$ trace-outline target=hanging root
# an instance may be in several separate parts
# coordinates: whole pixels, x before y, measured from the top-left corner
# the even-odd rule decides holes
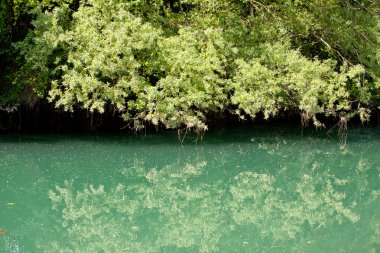
[[[189,130],[188,128],[184,128],[184,129],[177,129],[178,135],[178,139],[180,142],[182,147],[183,147],[183,143],[187,134],[188,130]],[[183,136],[181,136],[181,132],[184,130],[185,130],[185,132]]]
[[[342,116],[339,121],[338,124],[339,130],[338,128],[338,133],[340,144],[340,148],[342,149],[346,148],[347,144],[347,128],[348,118],[346,116]]]
[[[347,127],[348,119],[346,116],[342,116],[341,118],[340,116],[340,119],[338,123],[339,127],[339,130],[343,131],[347,131]]]
[[[347,116],[340,116],[340,118],[339,122],[332,127],[327,133],[328,134],[334,129],[337,127],[338,127],[338,134],[340,146],[341,150],[342,149],[346,148],[347,144],[347,126],[349,119]]]
[[[305,111],[301,112],[301,124],[302,128],[307,127],[309,122],[309,118],[310,118],[308,114],[306,113],[308,112],[303,112]]]

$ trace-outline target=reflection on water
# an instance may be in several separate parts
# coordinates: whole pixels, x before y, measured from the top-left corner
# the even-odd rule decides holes
[[[135,183],[119,184],[106,191],[102,185],[95,187],[90,185],[77,193],[69,181],[48,192],[54,208],[59,213],[62,232],[66,231],[66,238],[60,243],[56,241],[47,246],[49,251],[53,248],[55,252],[103,252],[156,252],[176,248],[191,248],[201,252],[219,251],[220,238],[233,234],[243,226],[252,233],[242,244],[247,246],[249,239],[268,238],[276,243],[303,236],[313,229],[339,225],[346,221],[354,224],[360,218],[355,209],[356,204],[353,200],[344,203],[345,193],[339,190],[340,186],[347,186],[349,179],[338,178],[326,171],[316,175],[306,174],[288,183],[296,188],[276,186],[276,178],[286,177],[286,172],[282,171],[273,175],[248,171],[239,173],[227,182],[221,180],[205,183],[200,180],[206,173],[205,168],[206,162],[180,167],[172,165],[166,166],[160,170],[139,167],[124,171],[126,176],[133,175]],[[351,180],[351,184],[362,183]]]
[[[212,143],[180,148],[175,145],[149,146],[148,151],[146,144],[136,147],[134,142],[110,145],[103,149],[103,141],[79,143],[74,149],[71,142],[66,142],[60,147],[56,145],[57,153],[49,150],[51,157],[40,157],[38,161],[21,149],[23,156],[13,150],[1,164],[0,168],[22,163],[22,159],[32,159],[31,172],[40,172],[33,183],[24,186],[26,191],[21,190],[15,184],[5,189],[4,194],[16,195],[21,192],[26,194],[15,201],[15,206],[1,209],[0,218],[21,215],[25,216],[20,220],[11,222],[0,220],[0,228],[13,232],[0,238],[6,252],[380,252],[380,163],[379,158],[380,138],[360,139],[356,142],[348,142],[348,147],[342,151],[336,143],[324,138],[266,137],[243,135],[234,141],[228,141],[223,146]],[[79,161],[73,161],[69,167],[64,163],[73,148]],[[50,177],[40,171],[50,165]],[[16,181],[17,175],[10,172],[6,178]],[[19,205],[32,212],[26,215]],[[29,204],[32,198],[36,205]]]
[[[218,185],[210,185],[193,182],[197,177],[201,177],[206,163],[201,163],[194,165],[187,165],[182,168],[167,166],[160,170],[137,167],[122,171],[127,177],[132,175],[133,179],[127,184],[119,184],[106,191],[103,186],[95,187],[90,185],[78,193],[74,191],[70,183],[66,181],[62,188],[57,186],[55,190],[48,192],[54,207],[60,214],[60,221],[64,230],[68,230],[64,243],[54,242],[47,247],[63,252],[67,251],[82,252],[86,249],[90,252],[122,252],[156,252],[160,249],[174,246],[179,248],[194,247],[199,247],[202,252],[216,250],[217,244],[222,233],[222,226],[226,217],[223,212],[221,203],[222,191]]]

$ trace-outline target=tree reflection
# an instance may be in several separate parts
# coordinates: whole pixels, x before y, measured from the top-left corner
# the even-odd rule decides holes
[[[142,163],[122,171],[124,178],[115,186],[108,188],[101,185],[97,187],[91,185],[78,191],[69,180],[48,193],[59,219],[59,231],[65,238],[45,244],[41,250],[59,252],[180,252],[186,251],[207,252],[219,251],[226,241],[237,253],[255,242],[254,250],[263,250],[269,242],[273,245],[293,240],[294,250],[310,246],[309,235],[318,230],[348,222],[353,223],[359,221],[358,206],[354,199],[345,197],[347,188],[363,187],[363,177],[359,176],[355,179],[338,177],[328,170],[319,170],[311,168],[308,173],[300,173],[295,176],[290,177],[286,169],[270,173],[264,173],[253,171],[237,171],[235,177],[221,176],[207,181],[209,168],[206,162],[185,165],[173,164],[160,169],[156,168],[145,168]],[[380,226],[377,222],[374,226],[375,236]],[[263,244],[257,242],[261,240]]]

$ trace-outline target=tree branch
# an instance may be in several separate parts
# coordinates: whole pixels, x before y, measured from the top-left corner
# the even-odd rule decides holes
[[[350,65],[354,65],[353,63],[341,54],[341,52],[333,47],[328,43],[321,37],[318,35],[314,33],[312,34],[317,38],[331,50],[332,50],[338,54],[341,58],[343,60],[347,61]]]

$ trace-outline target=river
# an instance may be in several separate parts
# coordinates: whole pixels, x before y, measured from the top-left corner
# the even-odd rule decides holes
[[[326,131],[304,130],[290,127],[250,128],[206,132],[202,141],[193,134],[186,134],[182,146],[176,132],[154,133],[144,135],[122,134],[20,135],[0,135],[0,252],[55,252],[240,252],[380,252],[380,129],[369,127],[354,127],[347,130],[347,138]]]

